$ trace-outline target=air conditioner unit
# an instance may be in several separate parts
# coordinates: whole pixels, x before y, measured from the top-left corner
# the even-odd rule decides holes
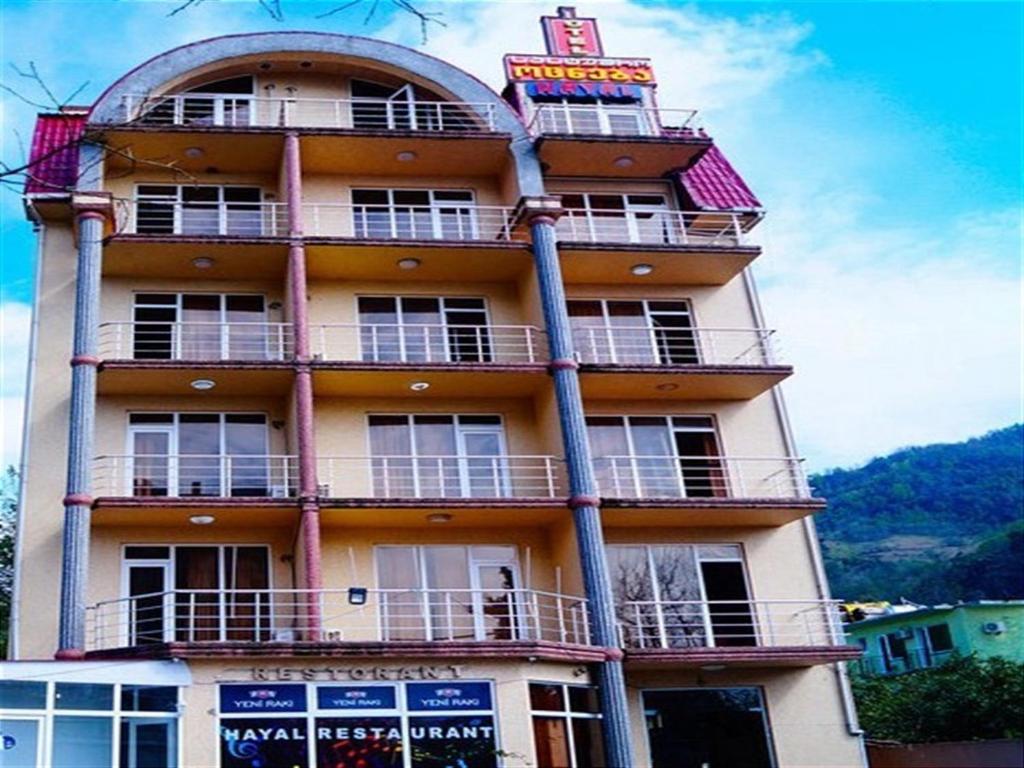
[[[1002,621],[991,621],[982,623],[982,633],[989,635],[995,635],[1004,633],[1006,630],[1006,624]]]
[[[324,629],[321,633],[322,641],[327,642],[342,642],[344,639],[344,632],[340,629]]]

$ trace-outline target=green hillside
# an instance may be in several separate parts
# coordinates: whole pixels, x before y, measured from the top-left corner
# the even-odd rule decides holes
[[[856,469],[836,469],[811,477],[817,493],[829,500],[829,509],[817,519],[833,593],[845,599],[896,599],[903,597],[920,602],[939,602],[971,599],[1024,598],[1024,427],[1019,424],[959,443],[923,446],[901,450]]]

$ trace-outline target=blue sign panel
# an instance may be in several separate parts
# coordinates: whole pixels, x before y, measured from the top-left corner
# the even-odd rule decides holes
[[[219,690],[220,700],[220,712],[225,713],[266,712],[304,712],[306,708],[306,686],[302,684],[280,684],[267,683],[254,685],[221,685]]]
[[[409,711],[443,711],[488,710],[492,707],[490,686],[488,683],[474,682],[449,681],[441,683],[410,683],[406,685],[408,707]]]
[[[392,709],[396,708],[396,691],[394,686],[318,686],[317,691],[318,708],[322,709],[341,710]]]

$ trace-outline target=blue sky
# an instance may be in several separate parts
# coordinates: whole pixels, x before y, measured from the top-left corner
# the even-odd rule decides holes
[[[1021,419],[1020,251],[1021,223],[1022,4],[919,2],[774,3],[580,2],[580,14],[599,16],[608,55],[653,57],[664,107],[699,108],[713,135],[757,192],[769,211],[760,233],[767,252],[755,265],[768,317],[798,373],[785,387],[800,447],[813,467],[853,464],[904,445],[967,437]],[[315,17],[340,3],[285,0],[286,22],[273,22],[250,0],[213,0],[168,19],[173,4],[157,0],[38,0],[27,2],[4,1],[0,36],[3,83],[20,85],[7,66],[35,61],[58,95],[91,81],[77,101],[90,102],[111,81],[145,59],[175,45],[219,34],[277,29],[307,29],[374,36],[411,45],[420,45],[418,22],[384,4],[369,24],[363,24],[370,3],[321,20]],[[500,54],[542,50],[537,18],[557,2],[419,2],[419,6],[443,12],[447,28],[433,28],[425,48],[500,87]],[[34,241],[15,194],[0,197],[2,276],[0,315],[3,459],[16,457]],[[20,157],[15,132],[29,139],[34,110],[4,95],[0,140],[7,163]]]

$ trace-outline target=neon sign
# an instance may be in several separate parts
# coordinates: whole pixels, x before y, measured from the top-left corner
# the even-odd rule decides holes
[[[576,18],[574,8],[559,8],[559,16],[555,17],[546,16],[541,19],[548,53],[561,56],[601,56],[603,52],[595,18]]]
[[[626,59],[588,58],[510,54],[504,58],[507,79],[511,82],[567,81],[650,85],[655,82],[652,66],[649,59]]]

